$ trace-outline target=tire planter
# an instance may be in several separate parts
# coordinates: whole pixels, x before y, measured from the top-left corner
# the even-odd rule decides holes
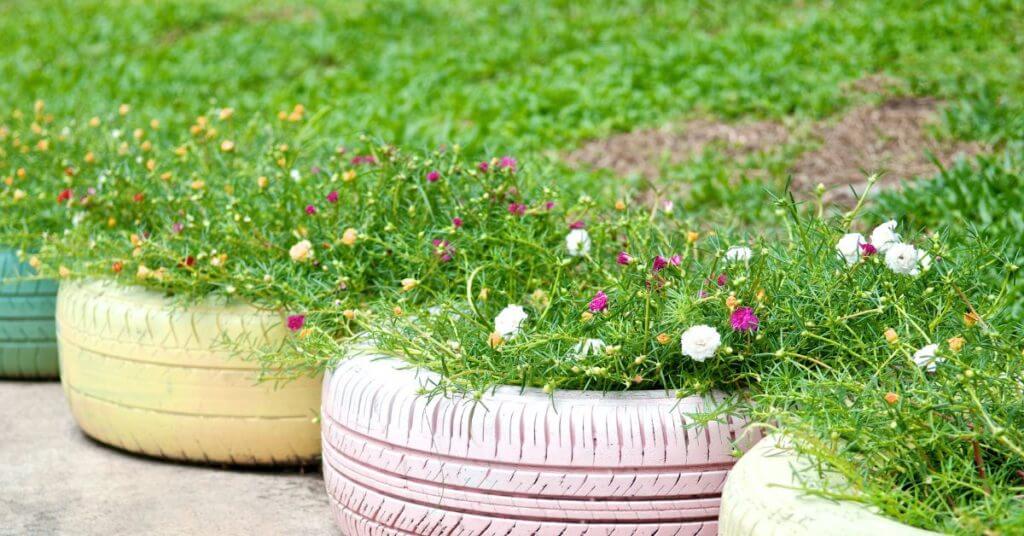
[[[770,436],[761,441],[738,461],[728,478],[723,492],[720,531],[721,536],[844,536],[852,535],[887,536],[921,536],[938,534],[905,525],[875,513],[867,506],[859,503],[834,501],[823,497],[805,494],[801,489],[814,484],[825,485],[812,471],[809,460],[800,458],[776,437]],[[809,471],[801,476],[800,471]]]
[[[504,386],[483,396],[479,405],[466,398],[428,397],[416,395],[423,385],[437,376],[390,358],[365,353],[350,357],[325,378],[322,414],[323,470],[334,517],[345,535],[417,535],[440,534],[485,535],[625,535],[716,534],[720,494],[727,473],[733,464],[732,445],[743,433],[742,423],[685,429],[683,413],[701,409],[707,401],[696,397],[679,400],[661,391],[620,393],[558,392],[552,397],[539,390]]]
[[[316,419],[320,393],[320,379],[302,378],[280,386],[257,382],[258,364],[239,358],[237,348],[228,348],[227,339],[253,345],[273,344],[288,336],[281,317],[244,305],[207,302],[182,309],[157,292],[103,282],[61,283],[57,304],[57,328],[62,383],[74,417],[85,433],[99,441],[132,452],[169,459],[209,463],[265,465],[306,463],[316,459],[321,451]]]
[[[29,266],[19,261],[14,251],[9,249],[0,249],[0,378],[14,378],[35,379],[56,378],[58,373],[57,347],[55,337],[54,315],[57,289],[57,283],[51,280],[35,280],[11,281],[11,279],[29,276],[35,272]]]

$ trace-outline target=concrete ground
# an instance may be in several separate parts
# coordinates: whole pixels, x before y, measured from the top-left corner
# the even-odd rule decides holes
[[[319,467],[300,471],[255,471],[177,464],[132,455],[102,445],[87,438],[74,423],[58,382],[0,381],[0,535],[40,535],[63,534],[88,535],[196,535],[205,534],[230,535],[341,534],[332,523]]]

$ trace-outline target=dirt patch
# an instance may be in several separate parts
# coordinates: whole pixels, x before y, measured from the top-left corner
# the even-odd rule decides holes
[[[947,141],[936,140],[929,131],[929,126],[937,120],[941,102],[931,98],[898,98],[889,100],[879,105],[857,107],[835,122],[814,127],[814,135],[821,140],[821,147],[801,155],[794,167],[794,190],[798,192],[812,192],[819,182],[826,186],[828,200],[842,204],[852,198],[850,185],[861,191],[865,187],[867,173],[884,172],[876,187],[894,186],[904,179],[935,174],[935,167],[929,153],[944,166],[950,165],[958,155],[971,156],[984,151],[983,145],[971,142]]]
[[[621,176],[639,174],[652,179],[660,176],[660,168],[665,159],[670,164],[679,164],[713,146],[734,157],[748,156],[780,145],[786,142],[788,136],[786,128],[780,124],[772,122],[749,122],[733,124],[706,119],[696,119],[670,129],[650,129],[615,135],[608,138],[591,141],[567,155],[566,159],[570,164],[610,170]]]

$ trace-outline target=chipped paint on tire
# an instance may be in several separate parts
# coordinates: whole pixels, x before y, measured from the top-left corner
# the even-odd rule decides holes
[[[317,418],[320,379],[302,378],[280,385],[258,382],[259,365],[239,356],[238,349],[279,343],[288,334],[280,315],[260,312],[250,306],[205,302],[183,308],[156,292],[104,282],[62,282],[57,301],[57,329],[62,383],[75,419],[86,434],[102,442],[129,451],[163,458],[206,463],[262,465],[307,463],[316,459],[320,452]]]
[[[19,279],[35,273],[27,264],[20,262],[14,250],[0,248],[0,378],[43,379],[57,378],[58,362],[54,320],[57,286],[53,280]]]
[[[921,536],[937,534],[902,524],[873,512],[866,505],[850,502],[839,502],[801,492],[807,485],[823,484],[821,480],[814,479],[810,462],[797,456],[784,441],[769,435],[740,458],[727,479],[723,493],[719,533],[724,536]]]
[[[707,427],[685,427],[687,413],[699,412],[709,402],[697,397],[678,399],[661,391],[620,393],[556,392],[553,398],[539,390],[501,387],[484,395],[478,405],[468,399],[418,396],[419,388],[437,376],[396,360],[367,353],[344,360],[324,381],[322,420],[324,477],[336,521],[346,535],[508,534],[637,535],[716,535],[720,492],[733,461],[733,441],[747,442],[741,422],[713,423]]]

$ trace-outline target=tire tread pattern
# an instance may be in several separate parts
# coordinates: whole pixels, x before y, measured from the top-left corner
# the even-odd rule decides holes
[[[14,251],[0,248],[0,378],[45,379],[56,378],[58,373],[58,359],[55,332],[54,316],[57,286],[53,280],[24,279],[33,276],[33,270],[26,264],[21,262]]]

